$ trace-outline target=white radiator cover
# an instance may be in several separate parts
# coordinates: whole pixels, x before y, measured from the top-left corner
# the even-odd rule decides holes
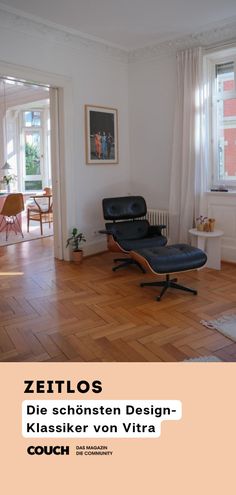
[[[150,225],[167,225],[165,226],[167,227],[162,230],[163,236],[164,234],[167,238],[169,235],[169,214],[168,210],[151,209],[147,209],[147,213],[145,218],[149,221]]]
[[[215,225],[215,229],[221,229],[224,233],[221,242],[221,256],[222,260],[234,263],[236,263],[236,191],[230,192],[210,192],[206,193],[207,203],[207,216],[210,218],[215,218],[216,222]]]

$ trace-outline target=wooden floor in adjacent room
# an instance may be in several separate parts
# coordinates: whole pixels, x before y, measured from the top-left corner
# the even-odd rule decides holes
[[[236,313],[236,265],[223,263],[221,271],[205,269],[179,275],[179,282],[198,289],[198,296],[178,291],[169,290],[160,303],[155,300],[157,288],[139,288],[139,282],[150,279],[150,275],[144,275],[137,269],[132,267],[113,273],[111,269],[113,256],[110,252],[86,258],[81,266],[54,260],[52,249],[53,242],[52,237],[0,248],[0,361],[114,361],[139,362],[182,361],[187,358],[210,355],[214,355],[225,361],[236,361],[236,344],[217,331],[208,329],[200,324],[200,320],[212,319],[224,315]]]

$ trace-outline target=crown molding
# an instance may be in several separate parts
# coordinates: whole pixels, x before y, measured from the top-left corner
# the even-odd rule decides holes
[[[163,56],[174,55],[176,51],[199,46],[206,48],[210,48],[221,43],[223,44],[227,42],[236,43],[236,17],[232,22],[223,21],[219,26],[219,24],[205,31],[187,35],[179,38],[167,41],[161,42],[138,49],[133,50],[129,52],[129,62],[133,62]]]
[[[160,56],[166,56],[175,54],[177,50],[185,49],[198,46],[205,48],[210,48],[221,43],[223,44],[229,41],[236,44],[236,18],[231,18],[230,23],[228,19],[211,26],[208,30],[191,34],[171,40],[162,41],[154,44],[132,50],[128,50],[105,41],[76,31],[30,15],[22,14],[19,10],[8,7],[0,3],[0,27],[6,29],[13,29],[31,36],[37,36],[47,40],[52,43],[57,44],[61,44],[78,49],[85,48],[104,56],[108,56],[123,62],[133,62],[156,58]]]
[[[28,35],[37,36],[46,39],[50,42],[66,45],[77,49],[86,48],[94,52],[117,59],[124,62],[128,62],[128,51],[118,46],[113,45],[105,41],[96,39],[91,36],[80,33],[75,30],[71,30],[47,21],[39,20],[33,16],[24,15],[15,9],[11,9],[0,3],[0,27],[6,29],[14,29]]]

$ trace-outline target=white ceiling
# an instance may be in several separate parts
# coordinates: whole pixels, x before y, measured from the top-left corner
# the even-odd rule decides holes
[[[26,102],[32,102],[47,98],[48,98],[48,88],[35,85],[31,84],[25,84],[22,82],[16,81],[12,79],[10,80],[0,78],[0,105],[4,105],[8,108],[18,104],[23,101]],[[5,80],[5,88],[4,86],[4,82]]]
[[[222,21],[233,22],[236,17],[236,0],[1,0],[1,4],[26,14],[32,18],[36,17],[62,26],[67,29],[71,29],[122,47],[128,50],[142,47],[147,45],[180,37],[189,34],[194,34],[221,25]]]

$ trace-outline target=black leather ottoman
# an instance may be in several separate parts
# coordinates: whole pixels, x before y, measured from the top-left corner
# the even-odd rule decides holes
[[[186,244],[175,244],[169,246],[140,249],[136,251],[131,251],[131,256],[146,270],[156,275],[166,275],[166,279],[163,281],[145,282],[140,284],[141,287],[148,286],[159,286],[163,288],[157,298],[158,302],[169,287],[197,294],[196,290],[177,284],[177,278],[170,279],[170,273],[182,272],[196,269],[204,266],[207,260],[206,254],[201,250]]]

